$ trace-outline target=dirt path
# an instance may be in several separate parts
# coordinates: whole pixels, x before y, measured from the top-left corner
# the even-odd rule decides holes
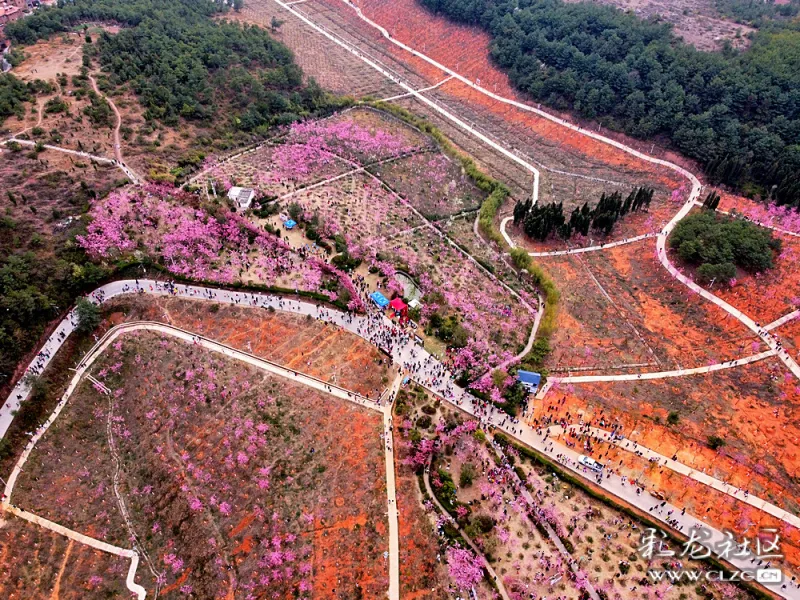
[[[484,563],[484,567],[489,575],[493,580],[503,600],[510,600],[502,581],[484,555],[468,535],[454,519],[451,524],[452,524],[472,550]],[[449,514],[439,501],[435,495],[430,484],[429,474],[431,463],[430,458],[423,474],[423,478],[426,491],[443,516],[449,516]]]
[[[96,81],[92,75],[87,75],[96,94],[97,94],[107,101],[115,114],[116,118],[116,123],[113,131],[114,149],[115,160],[118,164],[126,173],[134,184],[138,184],[142,179],[124,163],[121,147],[120,131],[122,120],[121,114],[113,101],[106,95],[99,90]]]
[[[63,574],[65,572],[66,566],[74,544],[74,540],[70,539],[68,544],[58,573],[55,582],[53,590],[50,597],[50,600],[59,600],[60,585]]]

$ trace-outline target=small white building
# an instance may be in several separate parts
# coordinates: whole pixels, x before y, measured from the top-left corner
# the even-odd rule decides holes
[[[239,210],[246,210],[250,207],[255,196],[255,192],[252,188],[231,187],[228,192],[227,197],[234,202]]]

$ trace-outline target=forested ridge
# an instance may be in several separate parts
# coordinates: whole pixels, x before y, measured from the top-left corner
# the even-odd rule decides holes
[[[26,44],[75,27],[87,21],[117,23],[124,27],[118,34],[102,34],[97,46],[97,56],[112,85],[130,83],[146,111],[145,117],[176,125],[181,118],[202,121],[220,117],[220,108],[225,108],[223,118],[239,129],[253,131],[289,122],[323,107],[329,99],[313,81],[304,81],[301,70],[294,62],[292,52],[260,28],[211,18],[228,10],[221,4],[206,0],[78,0],[71,2],[60,1],[56,7],[41,9],[31,16],[8,25],[5,31],[13,41]]]
[[[33,15],[7,25],[6,33],[18,47],[65,31],[81,30],[84,23],[120,24],[119,34],[103,33],[96,42],[84,45],[84,68],[100,65],[106,75],[101,84],[112,87],[129,85],[145,109],[145,117],[172,127],[192,120],[225,136],[231,128],[262,135],[270,128],[331,108],[338,100],[324,93],[313,81],[306,81],[287,47],[273,39],[265,30],[212,18],[226,12],[225,7],[209,0],[76,0],[37,10]],[[108,188],[93,189],[79,176],[62,171],[46,172],[46,159],[24,158],[18,144],[5,160],[19,160],[18,177],[1,192],[7,208],[0,222],[0,385],[9,382],[16,364],[35,344],[49,322],[73,302],[78,295],[94,288],[102,279],[113,274],[116,265],[95,265],[74,242],[74,235],[84,232],[84,218],[53,235],[30,219],[56,223],[68,215],[77,218],[88,208],[88,199],[104,196]],[[7,116],[23,114],[36,93],[52,92],[44,82],[24,83],[10,73],[0,75],[0,125]],[[113,119],[109,105],[90,92],[91,104],[82,111],[97,126],[105,126]]]
[[[533,98],[555,108],[573,110],[583,117],[598,120],[609,127],[643,139],[666,135],[680,152],[701,162],[712,184],[723,183],[793,206],[800,205],[800,37],[800,24],[769,19],[770,24],[756,34],[750,49],[740,52],[729,49],[714,53],[700,51],[676,38],[667,24],[644,20],[614,8],[587,3],[567,4],[559,0],[419,0],[425,7],[458,21],[482,27],[492,35],[491,54],[499,66],[507,70],[513,84]],[[728,3],[741,12],[740,3]]]

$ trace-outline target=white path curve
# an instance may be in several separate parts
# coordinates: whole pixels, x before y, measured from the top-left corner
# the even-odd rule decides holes
[[[396,74],[392,73],[372,59],[368,57],[360,50],[311,20],[298,10],[280,0],[273,0],[277,4],[331,41],[354,55],[405,90],[411,95],[461,128],[532,173],[534,178],[533,193],[534,204],[538,200],[539,178],[540,174],[537,168],[496,142],[432,100],[428,98],[401,79]],[[460,78],[457,74],[447,71],[452,77]]]
[[[666,243],[670,233],[681,219],[685,217],[695,206],[694,202],[701,189],[697,187],[682,208],[672,219],[657,236],[657,252],[659,260],[672,276],[694,292],[736,318],[768,345],[796,378],[800,379],[800,366],[782,347],[778,338],[758,325],[754,320],[720,298],[700,286],[682,273],[670,262],[666,248]]]
[[[13,506],[2,504],[0,509],[39,526],[64,536],[72,540],[104,552],[130,559],[130,565],[126,577],[126,587],[140,600],[145,600],[147,591],[140,585],[135,583],[135,575],[138,567],[139,557],[135,551],[111,545],[66,528],[58,524]]]
[[[233,358],[274,374],[383,414],[385,423],[391,420],[391,404],[382,410],[376,403],[361,395],[282,366],[272,362],[171,325],[155,322],[140,321],[121,324],[112,328],[100,339],[80,362],[70,383],[50,417],[34,434],[19,458],[6,483],[0,504],[0,508],[26,520],[101,551],[131,559],[131,564],[126,581],[127,586],[140,600],[145,598],[146,590],[133,582],[139,559],[139,551],[132,549],[122,548],[80,533],[12,505],[11,501],[14,488],[19,476],[24,470],[24,466],[36,445],[61,413],[84,376],[107,394],[111,391],[88,373],[94,363],[119,336],[138,331],[149,331],[171,336],[181,340]],[[390,548],[394,548],[394,566],[390,589],[390,600],[399,600],[398,550],[399,546],[395,493],[392,447],[390,443],[387,452],[387,486],[389,502],[389,516]],[[130,528],[126,506],[121,502],[120,509]],[[131,535],[138,541],[131,528]]]
[[[389,526],[389,588],[388,592],[389,600],[400,600],[399,553],[399,513],[396,500],[396,487],[394,461],[394,447],[392,413],[393,404],[403,380],[403,375],[398,372],[389,391],[390,395],[383,409],[383,438],[385,461],[387,492],[387,514]]]
[[[783,325],[797,318],[800,314],[800,309],[799,309],[785,315],[782,317],[763,327],[763,330],[770,331]]]
[[[733,368],[760,361],[776,355],[778,351],[768,350],[757,354],[742,358],[700,367],[667,371],[609,375],[596,375],[553,377],[548,378],[547,385],[570,383],[581,383],[650,380],[671,378],[710,373]]]
[[[664,455],[626,438],[615,438],[609,431],[591,426],[589,430],[592,435],[623,450],[633,453],[640,452],[644,459],[653,459],[658,465],[695,480],[752,506],[796,527],[800,527],[800,518],[757,497],[751,497],[741,489],[726,483]],[[557,436],[565,431],[561,426],[549,426],[551,436]],[[568,425],[566,431],[582,431],[580,425]]]
[[[367,326],[378,318],[347,314],[330,309],[322,309],[312,303],[280,298],[267,294],[217,290],[180,284],[169,288],[163,283],[150,280],[129,281],[110,282],[92,294],[90,299],[96,302],[106,301],[114,297],[139,292],[158,296],[174,296],[220,303],[228,303],[261,308],[272,307],[278,310],[320,318],[375,343],[375,337]],[[392,346],[390,353],[395,363],[402,366],[417,367],[417,372],[407,374],[422,386],[479,419],[484,427],[495,427],[540,452],[553,456],[553,450],[547,450],[552,441],[542,439],[528,424],[509,422],[505,413],[493,408],[488,410],[482,407],[482,402],[452,383],[452,374],[445,370],[444,375],[436,378],[433,371],[440,363],[411,340]],[[600,484],[604,490],[647,512],[649,500],[641,497],[617,478],[613,476]],[[13,418],[13,411],[27,398],[30,388],[24,379],[15,388],[0,411],[0,432],[5,433]],[[59,334],[67,335],[73,330],[74,310],[59,325],[45,344],[46,354],[34,361],[42,367],[46,366],[63,342]],[[800,589],[794,586],[786,590],[775,591],[782,597],[800,600]],[[557,452],[577,459],[577,454],[565,446]],[[565,465],[579,475],[586,476],[577,465]],[[691,515],[686,515],[685,522],[690,522]],[[391,323],[383,317],[384,326]],[[751,495],[751,503],[758,500]],[[194,335],[186,332],[190,339]]]

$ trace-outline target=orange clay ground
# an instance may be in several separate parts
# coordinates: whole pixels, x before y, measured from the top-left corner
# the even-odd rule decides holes
[[[110,310],[115,312],[114,320],[153,320],[169,323],[285,366],[373,398],[385,390],[392,376],[385,357],[372,345],[361,338],[326,323],[282,312],[271,312],[264,309],[243,307],[166,297],[141,299],[132,296],[113,301]]]
[[[31,454],[15,490],[14,504],[81,532],[128,547],[127,528],[118,511],[111,484],[112,462],[107,444],[107,419],[121,459],[119,491],[130,511],[130,527],[139,532],[145,550],[163,574],[162,598],[181,598],[195,590],[199,597],[241,597],[245,590],[287,597],[341,599],[378,596],[388,586],[388,571],[382,555],[387,545],[385,477],[380,415],[286,379],[276,377],[204,349],[145,331],[123,336],[96,362],[93,373],[114,391],[113,398],[103,396],[85,381]],[[143,563],[136,578],[149,590],[154,586],[151,575]],[[54,552],[47,562],[57,564],[62,554]]]
[[[627,438],[667,456],[677,455],[677,460],[796,513],[800,491],[795,475],[800,465],[796,442],[800,437],[800,428],[792,416],[800,407],[800,392],[780,361],[773,358],[743,368],[687,377],[650,381],[562,384],[551,391],[544,401],[535,403],[534,417],[552,416],[576,424],[582,419],[597,424],[603,417],[606,429],[615,423]],[[670,501],[708,520],[717,527],[733,527],[746,513],[752,521],[775,522],[772,517],[666,469],[655,467],[627,451],[612,449],[608,455],[598,454],[611,468],[621,468],[622,473],[639,480],[645,487],[662,490]],[[800,535],[791,528],[783,528],[788,535],[791,531],[792,564],[800,567]],[[722,437],[726,444],[716,452],[708,446],[708,436]],[[678,425],[667,425],[667,415],[673,411],[678,414]]]
[[[656,259],[653,239],[591,253],[537,258],[538,262],[554,281],[561,292],[557,329],[551,340],[553,351],[547,360],[547,368],[560,376],[570,369],[585,371],[622,367],[626,365],[647,365],[632,367],[634,372],[655,371],[700,367],[756,353],[763,350],[757,338],[739,322],[717,307],[700,299],[668,274]]]
[[[129,561],[75,542],[16,517],[4,513],[0,523],[0,597],[9,600],[82,600],[86,598],[126,597],[127,592],[124,581],[129,567]]]

